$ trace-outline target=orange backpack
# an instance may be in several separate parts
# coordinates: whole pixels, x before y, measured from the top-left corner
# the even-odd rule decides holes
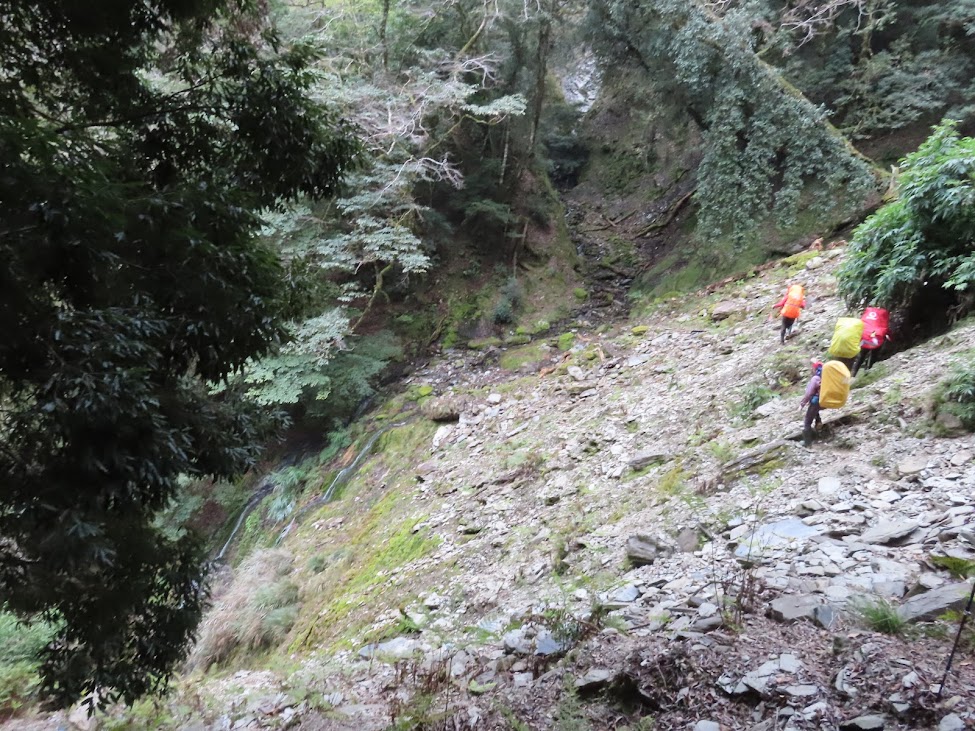
[[[781,314],[784,317],[797,320],[800,315],[804,297],[804,291],[801,285],[796,284],[789,287],[786,298],[786,302],[782,309]]]

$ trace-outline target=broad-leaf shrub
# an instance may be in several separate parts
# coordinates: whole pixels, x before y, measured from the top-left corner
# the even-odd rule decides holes
[[[884,206],[857,228],[851,240],[847,257],[838,274],[840,290],[851,307],[869,304],[894,309],[907,307],[925,285],[965,292],[975,281],[975,139],[960,136],[955,122],[947,120],[934,128],[933,134],[915,151],[901,161],[897,200]]]

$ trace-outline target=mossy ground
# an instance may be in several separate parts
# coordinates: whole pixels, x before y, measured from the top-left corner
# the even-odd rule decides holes
[[[324,557],[315,566],[305,565],[300,574],[303,596],[314,599],[306,602],[291,634],[290,649],[296,651],[316,647],[347,646],[366,637],[377,617],[403,603],[423,585],[419,573],[414,578],[415,563],[436,549],[440,541],[422,526],[424,515],[415,511],[410,498],[417,486],[413,469],[417,454],[427,447],[436,428],[430,421],[418,420],[391,429],[380,437],[375,448],[376,454],[367,461],[346,488],[342,501],[328,504],[306,519],[287,545],[297,553]],[[354,512],[347,509],[350,501],[359,504]]]

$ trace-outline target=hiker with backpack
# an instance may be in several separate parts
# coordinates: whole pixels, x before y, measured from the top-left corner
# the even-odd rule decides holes
[[[791,335],[794,324],[801,314],[801,310],[805,307],[804,290],[801,284],[794,284],[789,286],[784,297],[772,307],[781,311],[780,343],[784,345],[787,337]]]
[[[887,310],[879,307],[866,307],[861,318],[863,325],[863,333],[861,338],[860,349],[851,369],[851,375],[855,377],[860,367],[865,363],[867,371],[871,368],[876,357],[882,347],[890,338],[888,333],[889,329],[889,314]]]
[[[860,352],[861,341],[865,325],[861,319],[850,317],[842,317],[837,320],[827,355],[829,359],[841,362],[849,369],[853,367],[856,358]]]
[[[813,435],[813,423],[818,428],[822,426],[821,409],[841,408],[845,404],[849,394],[850,382],[850,370],[839,360],[831,360],[824,364],[816,360],[812,364],[813,374],[808,385],[800,406],[807,407],[803,428],[803,444],[807,447],[811,446]]]
[[[807,407],[803,428],[803,442],[805,447],[810,447],[812,442],[813,425],[814,421],[817,428],[823,424],[820,415],[819,396],[821,388],[821,380],[823,363],[815,360],[812,364],[812,375],[801,402],[801,407]]]

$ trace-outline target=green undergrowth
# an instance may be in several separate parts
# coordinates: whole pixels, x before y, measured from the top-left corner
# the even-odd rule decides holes
[[[29,624],[23,624],[0,604],[0,718],[14,716],[27,704],[36,700],[40,681],[38,673],[41,652],[54,635],[55,627],[47,622],[39,621]]]
[[[438,426],[432,422],[424,419],[419,420],[391,429],[381,436],[375,446],[375,451],[381,461],[388,467],[402,473],[408,472],[408,466],[422,460],[414,459],[421,450],[428,448]],[[363,465],[363,469],[369,466]]]
[[[363,636],[374,619],[403,600],[413,589],[409,579],[403,579],[399,587],[391,586],[389,576],[397,569],[408,570],[409,565],[434,551],[441,541],[418,526],[423,521],[421,516],[401,518],[403,496],[391,492],[372,506],[359,528],[344,544],[340,562],[341,575],[330,577],[332,581],[316,588],[314,610],[293,636],[291,651],[324,645],[348,647],[355,640],[364,641]]]
[[[875,598],[865,598],[852,605],[852,610],[864,625],[873,631],[896,636],[904,635],[908,631],[909,623],[898,612],[896,607],[884,598],[877,597]]]
[[[366,461],[349,484],[344,502],[328,504],[307,520],[288,544],[300,555],[312,555],[316,560],[306,562],[303,575],[305,607],[291,636],[290,652],[325,645],[348,647],[368,636],[377,637],[389,633],[390,627],[372,627],[375,618],[402,602],[414,590],[408,566],[438,548],[439,539],[420,526],[424,518],[414,514],[410,498],[416,481],[412,467],[424,458],[437,425],[424,419],[391,429],[381,436],[375,446],[375,454]],[[323,534],[315,525],[342,517],[341,527]],[[398,569],[404,569],[402,584],[390,586],[390,575]],[[351,512],[352,499],[359,508]]]
[[[964,579],[975,577],[975,561],[958,557],[946,555],[930,555],[929,560],[937,567],[946,570],[953,578],[960,579]]]
[[[518,348],[512,348],[503,353],[499,361],[499,365],[505,370],[514,371],[527,364],[536,364],[541,362],[547,358],[552,352],[552,348],[544,343],[532,343]]]
[[[948,414],[958,418],[967,431],[975,431],[975,356],[968,350],[962,360],[956,361],[947,377],[938,385],[934,395],[934,411],[939,414]]]
[[[858,389],[863,388],[877,382],[885,377],[889,374],[889,368],[884,364],[878,364],[867,370],[861,370],[851,383],[851,389]]]

